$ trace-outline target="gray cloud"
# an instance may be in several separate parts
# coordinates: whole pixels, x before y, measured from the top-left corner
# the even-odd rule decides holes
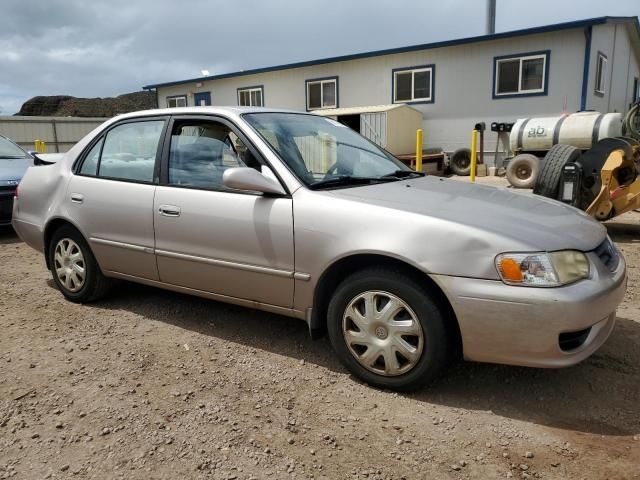
[[[0,5],[0,108],[5,115],[17,111],[24,100],[36,95],[109,96],[136,90],[146,84],[198,76],[203,68],[218,73],[371,50],[482,34],[484,26],[484,2],[476,0],[427,1],[423,0],[268,0],[185,0],[181,1],[145,0],[4,0]],[[537,0],[534,7],[526,0],[498,0],[497,29],[501,31],[602,15],[639,15],[640,5],[637,0],[618,0],[612,5],[594,0],[568,1]]]

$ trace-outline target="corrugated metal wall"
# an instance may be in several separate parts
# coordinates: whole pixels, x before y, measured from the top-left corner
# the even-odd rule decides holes
[[[387,112],[375,112],[371,113],[364,113],[360,115],[360,133],[364,136],[383,148],[387,148]]]
[[[65,152],[92,130],[108,119],[104,118],[55,117],[13,116],[0,116],[0,134],[6,136],[27,150],[35,150],[34,141],[38,139],[44,141],[47,147],[47,153]]]
[[[335,137],[328,136],[322,137],[311,136],[305,137],[296,137],[294,140],[299,150],[308,170],[313,173],[320,174],[326,173],[329,167],[335,163],[337,159],[337,155]]]

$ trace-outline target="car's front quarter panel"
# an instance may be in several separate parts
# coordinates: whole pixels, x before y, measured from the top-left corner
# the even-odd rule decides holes
[[[626,290],[626,266],[623,258],[614,272],[610,271],[593,251],[586,253],[590,263],[590,277],[567,286],[546,288],[507,285],[500,279],[494,263],[497,253],[512,251],[532,251],[536,247],[507,235],[393,208],[353,201],[331,193],[300,189],[294,196],[296,255],[296,271],[309,274],[311,279],[297,279],[295,290],[295,309],[308,312],[312,306],[316,286],[323,273],[335,262],[347,256],[365,253],[392,257],[419,269],[436,282],[450,302],[457,319],[462,338],[464,357],[470,360],[542,367],[560,367],[575,364],[595,352],[606,340],[614,326],[616,309]],[[560,334],[579,332],[588,329],[588,335],[579,347],[563,350],[559,344]]]
[[[296,281],[295,308],[304,310],[312,306],[315,287],[323,272],[339,259],[358,254],[376,254],[397,259],[415,267],[427,274],[438,274],[499,280],[494,263],[495,255],[501,252],[517,250],[524,251],[531,250],[531,246],[492,232],[482,231],[476,228],[394,208],[372,205],[339,197],[328,191],[314,191],[302,188],[294,193],[295,242],[296,248],[296,271],[309,274],[310,281]]]

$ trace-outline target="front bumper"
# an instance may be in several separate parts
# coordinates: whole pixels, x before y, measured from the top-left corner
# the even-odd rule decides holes
[[[616,317],[615,312],[625,293],[627,281],[625,260],[621,257],[615,272],[610,271],[592,251],[588,255],[592,269],[591,278],[564,287],[542,288],[510,286],[498,281],[436,275],[431,276],[447,295],[457,317],[461,333],[465,360],[537,367],[564,367],[578,363],[594,353],[606,340],[613,329]],[[575,349],[560,348],[560,335],[587,330]]]
[[[13,200],[15,192],[15,188],[10,190],[3,188],[0,191],[0,226],[10,225],[11,224],[13,205]]]

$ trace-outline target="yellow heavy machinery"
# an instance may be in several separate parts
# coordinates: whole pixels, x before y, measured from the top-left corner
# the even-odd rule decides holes
[[[623,137],[607,138],[598,142],[590,149],[583,152],[572,146],[559,144],[552,147],[546,155],[534,188],[534,193],[559,200],[581,209],[598,220],[603,221],[640,207],[640,179],[638,175],[640,171],[640,101],[630,109],[623,122]]]

